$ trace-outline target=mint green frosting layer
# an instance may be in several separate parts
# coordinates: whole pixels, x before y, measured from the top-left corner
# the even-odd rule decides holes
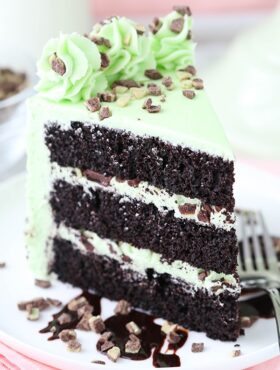
[[[160,19],[161,23],[162,23],[159,29],[155,34],[151,36],[152,42],[152,51],[155,57],[157,68],[161,70],[173,71],[181,67],[185,67],[190,64],[194,64],[194,55],[195,43],[190,39],[188,39],[188,35],[192,28],[192,18],[187,15],[181,16],[175,10],[165,17]],[[184,25],[180,33],[174,33],[170,28],[172,21],[179,18],[184,19]]]
[[[99,24],[95,25],[89,37],[102,37],[110,41],[111,47],[108,48],[102,44],[98,46],[100,52],[106,52],[110,62],[108,67],[103,70],[110,83],[119,79],[134,79],[139,80],[143,79],[145,69],[155,68],[155,61],[151,49],[151,39],[145,35],[138,35],[136,28],[137,26],[135,22],[123,17],[114,17],[101,25]]]
[[[36,87],[42,96],[54,101],[69,100],[67,101],[76,102],[88,99],[99,91],[104,90],[107,86],[107,82],[105,77],[101,70],[101,57],[97,46],[91,41],[85,37],[79,35],[74,33],[70,35],[61,34],[58,38],[49,40],[44,49],[41,57],[37,64],[40,81]],[[56,55],[64,64],[66,69],[65,73],[61,75],[52,69],[51,60]]]

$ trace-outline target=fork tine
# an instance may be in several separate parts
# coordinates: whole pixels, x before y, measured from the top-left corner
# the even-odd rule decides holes
[[[246,232],[247,216],[248,211],[240,211],[241,228],[242,236],[243,251],[245,270],[246,268],[246,272],[251,272],[254,270],[253,261],[250,250],[249,239],[248,241],[249,234],[248,236]]]
[[[253,211],[249,211],[251,212],[248,212],[248,219],[251,231],[252,241],[253,255],[254,253],[256,268],[258,270],[264,270],[266,269],[266,265],[261,248],[259,237],[257,234],[256,229],[257,217],[257,213]]]
[[[262,228],[262,232],[264,243],[264,252],[266,256],[268,267],[269,270],[273,271],[278,274],[279,274],[279,268],[277,259],[274,247],[273,248],[272,240],[270,236],[266,225],[263,216],[261,212],[258,212],[259,220],[260,218],[260,223]]]

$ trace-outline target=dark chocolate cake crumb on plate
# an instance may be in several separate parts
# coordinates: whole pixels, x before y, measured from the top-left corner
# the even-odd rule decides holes
[[[204,343],[202,342],[200,343],[192,343],[191,351],[195,353],[202,352],[203,352],[204,348]]]
[[[88,99],[85,103],[86,108],[90,111],[93,112],[99,111],[101,107],[100,100],[98,97],[93,97],[95,98]]]
[[[99,112],[99,116],[100,120],[103,120],[110,117],[111,115],[112,117],[112,113],[109,107],[106,107],[104,106],[100,108]]]

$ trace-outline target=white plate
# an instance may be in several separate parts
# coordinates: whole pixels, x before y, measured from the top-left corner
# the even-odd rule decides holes
[[[46,291],[34,286],[32,277],[26,266],[23,236],[24,224],[24,176],[22,175],[0,186],[0,260],[5,260],[8,266],[0,271],[0,289],[1,293],[0,316],[0,339],[18,351],[46,364],[62,369],[72,370],[95,369],[101,369],[103,366],[91,364],[91,360],[106,360],[106,369],[152,369],[152,358],[145,361],[133,361],[121,359],[115,364],[112,363],[94,349],[98,337],[93,333],[78,331],[78,337],[82,345],[82,353],[69,353],[61,341],[47,342],[48,335],[39,334],[38,331],[45,326],[55,309],[46,310],[38,322],[27,321],[23,312],[18,311],[16,302],[39,296],[49,296],[66,302],[80,293],[80,290],[56,281],[53,287]],[[203,333],[191,332],[186,344],[177,352],[181,359],[181,369],[187,370],[202,369],[229,370],[245,368],[272,358],[278,354],[277,338],[275,321],[261,319],[251,328],[246,331],[246,335],[239,338],[238,342],[241,346],[242,356],[235,358],[230,357],[234,343],[225,343],[208,339]],[[272,233],[279,234],[277,227],[278,214],[280,207],[280,182],[272,176],[259,172],[248,167],[238,166],[237,171],[236,197],[238,206],[262,209],[267,220]],[[111,314],[115,304],[103,298],[102,303],[102,314],[104,318]],[[205,352],[198,354],[192,353],[190,349],[192,342],[205,342]]]

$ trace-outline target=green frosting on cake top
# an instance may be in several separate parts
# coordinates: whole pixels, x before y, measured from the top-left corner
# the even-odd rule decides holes
[[[133,79],[140,82],[146,79],[144,70],[156,68],[162,72],[171,73],[178,69],[193,63],[194,55],[194,44],[191,40],[190,35],[192,23],[191,16],[174,11],[165,17],[158,20],[156,27],[151,26],[152,32],[147,35],[143,27],[128,19],[121,17],[113,17],[95,26],[89,36],[82,36],[75,33],[68,35],[61,34],[58,38],[50,40],[45,46],[41,57],[38,63],[38,75],[40,80],[36,88],[42,96],[54,101],[67,101],[76,102],[89,99],[113,84],[116,80]]]

